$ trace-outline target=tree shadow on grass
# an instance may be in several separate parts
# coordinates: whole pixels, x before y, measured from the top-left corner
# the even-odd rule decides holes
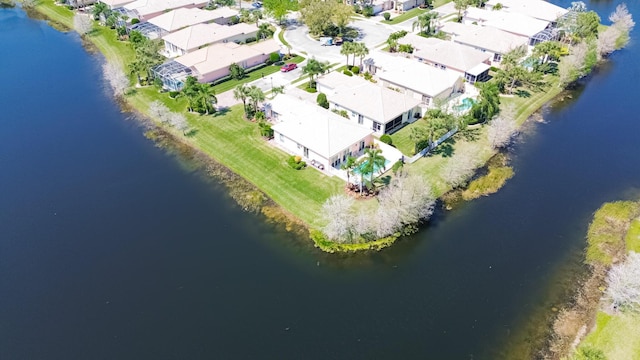
[[[190,129],[186,132],[183,134],[187,137],[192,137],[196,135],[199,131],[199,130],[195,128],[191,128],[193,129]]]
[[[478,140],[481,132],[481,128],[474,128],[472,129],[466,129],[457,133],[456,136],[458,136],[463,139],[467,141],[473,142]]]
[[[528,98],[531,97],[531,93],[525,90],[520,90],[522,89],[518,90],[515,93],[516,96],[524,98]]]
[[[453,156],[455,150],[454,147],[456,141],[452,138],[449,138],[444,142],[430,152],[431,155],[439,155],[445,158]]]
[[[215,117],[225,116],[227,113],[231,111],[229,107],[221,107],[217,109],[217,111],[212,115]]]
[[[375,179],[374,182],[377,186],[384,185],[384,186],[388,186],[391,180],[391,175],[383,175],[385,176],[381,176]]]

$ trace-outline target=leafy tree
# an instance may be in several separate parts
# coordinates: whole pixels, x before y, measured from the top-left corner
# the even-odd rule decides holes
[[[416,26],[420,31],[426,35],[432,35],[435,29],[434,28],[433,23],[438,16],[438,13],[432,11],[425,13],[418,16],[412,25],[412,30],[415,30]]]
[[[547,42],[542,42],[535,45],[533,51],[533,55],[536,57],[541,58],[543,63],[545,63],[548,61],[558,61],[562,53],[562,44],[557,41],[545,41]]]
[[[236,63],[232,63],[229,68],[230,74],[230,75],[233,79],[240,80],[244,78],[245,76],[245,69],[237,64]]]
[[[323,93],[318,93],[316,100],[318,105],[326,109],[330,108],[329,107],[329,103],[325,94]]]
[[[197,106],[197,111],[206,113],[207,115],[216,111],[214,106],[217,102],[216,94],[214,88],[209,84],[200,84],[197,88],[197,95],[195,99]]]
[[[458,16],[457,21],[460,22],[462,18],[462,12],[466,10],[472,3],[473,0],[453,0],[454,4],[454,8],[458,11]]]
[[[132,30],[129,34],[129,41],[132,45],[135,48],[139,47],[142,44],[147,41],[149,40],[137,30]]]
[[[281,24],[283,23],[287,15],[290,11],[294,11],[298,9],[298,2],[295,0],[263,0],[263,6],[267,13],[268,13],[272,16]]]
[[[583,12],[579,13],[576,20],[577,24],[575,35],[580,39],[585,39],[593,37],[597,37],[598,29],[601,19],[595,11],[590,11],[588,12]]]
[[[449,131],[456,127],[456,119],[454,115],[444,111],[438,108],[430,109],[426,112],[424,119],[427,123],[426,131],[427,139],[430,144],[444,135]]]
[[[165,59],[159,52],[162,47],[162,43],[158,40],[149,40],[145,38],[135,49],[135,59],[130,65],[130,71],[136,75],[140,84],[140,73],[145,73],[148,80],[152,78],[151,70],[156,66],[162,63]]]
[[[310,34],[320,35],[322,34],[333,25],[332,18],[334,9],[338,3],[334,1],[312,0],[301,0],[299,4],[300,10],[300,19],[308,26]]]
[[[346,160],[342,163],[341,168],[341,169],[346,171],[347,177],[347,183],[350,183],[350,177],[353,173],[354,168],[357,166],[357,160],[355,157],[351,156],[347,156]]]
[[[263,91],[258,87],[254,85],[252,85],[249,89],[248,93],[248,97],[251,101],[252,108],[253,110],[253,114],[258,111],[258,104],[266,99],[266,97]]]
[[[342,2],[340,2],[333,6],[331,21],[338,28],[340,37],[344,34],[344,31],[348,24],[352,21],[352,17],[354,14],[353,7],[346,4]]]
[[[111,11],[107,5],[101,2],[97,2],[99,3],[94,4],[93,8],[91,12],[94,18],[94,20],[99,20],[101,14],[104,14],[105,18],[109,16],[111,12]]]
[[[467,115],[468,119],[468,122],[483,122],[487,121],[497,114],[499,110],[500,101],[498,85],[492,82],[478,83],[477,85],[480,89],[478,100],[471,108]]]
[[[257,39],[265,39],[270,38],[273,34],[274,32],[269,24],[265,23],[258,25],[258,30],[256,34]]]

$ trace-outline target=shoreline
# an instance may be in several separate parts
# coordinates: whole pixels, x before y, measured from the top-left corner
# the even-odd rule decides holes
[[[256,207],[269,219],[283,223],[288,230],[295,227],[302,231],[317,247],[326,252],[353,252],[367,250],[378,250],[390,246],[400,237],[419,231],[420,224],[412,226],[402,233],[397,233],[391,236],[373,241],[358,243],[340,243],[326,240],[317,229],[317,209],[303,209],[310,213],[304,217],[282,204],[289,203],[282,198],[280,202],[260,185],[241,173],[241,169],[230,166],[229,159],[223,161],[224,155],[215,154],[215,149],[207,150],[198,144],[198,140],[183,136],[175,129],[165,126],[149,116],[145,109],[153,99],[157,90],[151,87],[135,88],[135,94],[123,97],[120,102],[128,110],[143,118],[177,143],[188,148],[206,158],[209,164],[214,163],[217,170],[213,173],[224,173],[233,174],[232,180],[225,180],[228,176],[213,177],[218,179],[233,193],[232,197],[244,208],[243,202],[248,198],[254,197],[259,204],[249,206],[254,212]],[[129,44],[115,40],[117,43],[111,44],[107,36],[115,37],[112,30],[102,26],[95,26],[94,33],[81,37],[84,46],[91,51],[98,50],[109,61],[115,62],[123,66],[133,54]],[[35,18],[46,20],[55,30],[64,31],[71,29],[73,12],[64,7],[56,5],[53,0],[42,0],[33,8],[23,9],[31,18],[34,13],[40,14]],[[523,102],[518,108],[516,122],[519,128],[534,114],[540,111],[548,103],[565,90],[553,82],[546,91]],[[480,167],[476,169],[475,174],[486,166],[491,159],[499,153],[487,144],[481,144],[470,142],[478,150]],[[434,184],[434,197],[441,200],[453,190],[446,184]],[[335,190],[341,190],[344,185],[336,185],[334,179],[323,179],[330,184],[330,189],[322,188],[323,192],[331,194]],[[431,164],[406,170],[410,172],[428,171],[436,165]],[[210,116],[206,119],[192,117],[197,124],[206,121],[225,121],[229,119],[217,119]],[[241,194],[233,188],[244,188],[249,190]],[[228,109],[230,113],[238,110],[233,107]],[[423,157],[417,163],[427,161]],[[501,96],[502,101],[510,98]],[[261,203],[267,204],[263,209]],[[324,194],[313,194],[320,197]],[[318,209],[322,204],[316,204]],[[295,200],[295,194],[291,196]]]

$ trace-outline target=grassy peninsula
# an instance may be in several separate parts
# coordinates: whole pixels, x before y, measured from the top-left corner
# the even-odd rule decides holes
[[[261,210],[267,216],[299,223],[308,229],[317,246],[327,252],[379,249],[390,245],[403,234],[417,229],[414,223],[402,230],[378,238],[355,236],[353,241],[341,242],[329,240],[320,230],[326,226],[326,220],[322,218],[323,205],[334,195],[344,193],[344,181],[324,175],[312,168],[294,170],[287,164],[288,154],[270,145],[262,138],[258,124],[245,120],[242,104],[209,115],[187,112],[188,104],[184,97],[172,98],[168,92],[163,92],[153,85],[132,88],[122,99],[129,106],[154,121],[157,126],[180,142],[199,151],[240,176],[255,188],[241,200],[255,202],[249,208]],[[499,151],[488,139],[488,126],[481,126],[463,130],[429,155],[403,167],[405,172],[429,182],[432,197],[437,198],[454,188],[465,186],[473,171],[484,164]],[[570,68],[573,72],[563,78],[555,74],[545,74],[533,81],[516,81],[516,93],[512,83],[507,95],[494,96],[489,119],[498,112],[497,105],[503,110],[514,108],[513,122],[520,126],[532,114],[560,93],[566,85],[584,75],[583,71]],[[114,30],[94,22],[91,30],[83,36],[83,40],[93,45],[111,62],[117,64],[127,73],[136,56],[132,43],[119,39]],[[39,0],[30,11],[37,11],[53,22],[70,29],[74,24],[74,12],[63,6],[56,5],[54,0]],[[469,191],[480,196],[495,191],[514,173],[504,169],[489,169],[489,178],[475,181]],[[165,124],[152,116],[149,105],[157,101],[174,112],[183,114],[190,130],[185,132]],[[393,135],[394,144],[401,150],[414,146],[411,133],[413,128],[426,126],[420,120]],[[379,205],[377,198],[358,199],[354,205],[355,211],[375,212]],[[279,206],[276,211],[273,206],[266,207],[265,195]],[[216,86],[219,92],[231,88],[225,83]],[[136,83],[135,76],[130,74],[130,84]],[[453,182],[452,172],[461,173]],[[464,161],[472,153],[473,162]],[[509,75],[497,71],[496,76]],[[460,169],[461,162],[466,164],[464,169]],[[255,196],[260,191],[264,196]]]

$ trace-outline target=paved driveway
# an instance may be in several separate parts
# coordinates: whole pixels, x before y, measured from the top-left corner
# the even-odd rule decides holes
[[[287,28],[284,34],[285,38],[291,45],[294,51],[307,53],[307,57],[315,57],[316,59],[328,61],[332,63],[346,61],[346,57],[340,54],[340,46],[321,46],[319,41],[312,39],[308,34],[308,29],[304,24],[294,23]],[[388,36],[397,29],[389,25],[382,24],[373,20],[356,20],[349,25],[358,30],[360,34],[356,41],[365,43],[370,51],[387,40]]]

